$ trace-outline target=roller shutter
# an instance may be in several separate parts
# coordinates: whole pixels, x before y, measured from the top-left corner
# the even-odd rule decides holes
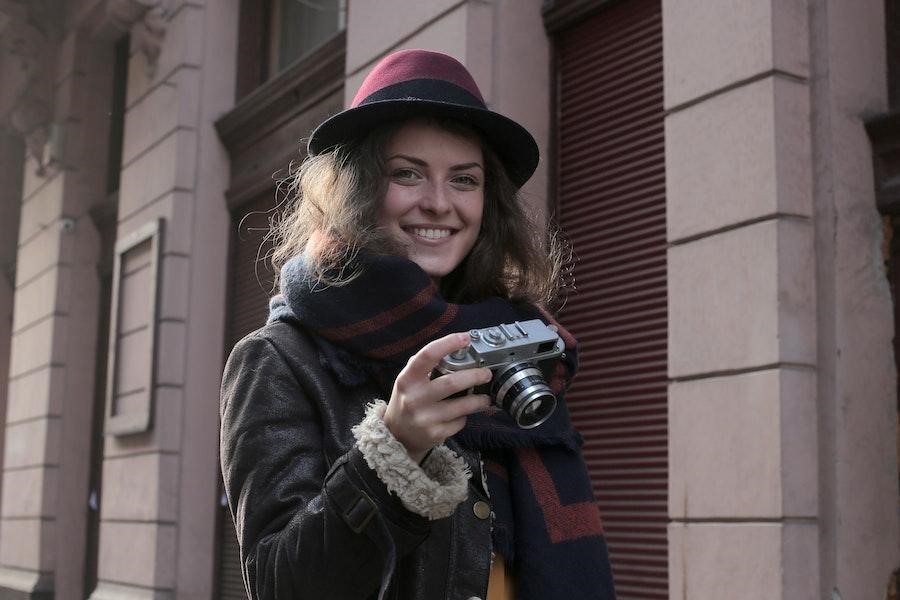
[[[268,229],[268,222],[274,202],[274,190],[269,190],[256,200],[238,209],[233,213],[231,230],[233,234],[231,257],[230,306],[226,334],[229,349],[244,336],[263,325],[266,319],[268,298],[272,293],[273,273],[267,258],[272,246],[263,239]],[[225,600],[246,600],[247,596],[245,591],[240,568],[239,550],[231,515],[222,496],[219,515],[218,598]]]
[[[576,254],[576,290],[560,314],[581,343],[581,371],[568,398],[575,423],[585,437],[585,452],[606,529],[619,599],[667,599],[667,303],[661,3],[657,0],[631,0],[606,4],[587,17],[554,33],[558,98],[557,189],[558,219]]]

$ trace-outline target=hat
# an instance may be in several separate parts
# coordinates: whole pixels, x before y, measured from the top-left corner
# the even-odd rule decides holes
[[[314,156],[337,145],[357,139],[379,125],[391,121],[419,116],[449,117],[475,127],[500,158],[510,179],[517,187],[521,187],[532,175],[538,163],[539,151],[535,140],[526,129],[511,119],[488,109],[478,88],[470,74],[460,62],[447,55],[430,51],[414,49],[395,52],[382,59],[366,77],[349,108],[330,117],[317,127],[308,141],[308,153]]]

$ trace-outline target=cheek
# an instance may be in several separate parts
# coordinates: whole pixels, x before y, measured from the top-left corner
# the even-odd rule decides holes
[[[474,228],[480,231],[484,215],[484,200],[482,198],[474,202],[469,206],[466,214],[468,223]]]
[[[384,196],[378,211],[378,224],[383,227],[387,227],[397,223],[398,218],[402,214],[404,203],[401,194],[390,185]]]

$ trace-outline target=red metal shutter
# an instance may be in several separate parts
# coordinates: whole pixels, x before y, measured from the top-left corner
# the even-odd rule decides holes
[[[274,190],[267,190],[258,199],[243,206],[233,214],[232,224],[233,238],[232,246],[231,291],[228,324],[228,340],[229,348],[246,335],[264,324],[268,311],[268,298],[275,293],[273,286],[274,276],[270,258],[272,244],[263,240],[269,232],[269,223],[274,214],[275,195]]]
[[[576,290],[560,315],[581,343],[581,369],[568,398],[575,423],[585,437],[585,452],[606,530],[619,599],[667,599],[667,306],[661,5],[659,0],[629,0],[613,4],[555,35],[558,82],[558,217],[576,255]]]
[[[240,208],[233,214],[230,287],[230,300],[227,321],[226,338],[228,352],[242,337],[263,325],[267,316],[268,298],[272,293],[273,273],[268,256],[272,244],[263,241],[269,226],[269,219],[274,202],[274,190],[269,190],[256,200]],[[218,534],[219,542],[217,597],[223,600],[247,600],[241,573],[238,543],[230,511],[223,503],[220,508]]]

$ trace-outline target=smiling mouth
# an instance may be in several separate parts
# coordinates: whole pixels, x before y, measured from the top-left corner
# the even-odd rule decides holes
[[[403,229],[408,233],[410,233],[415,236],[430,240],[438,240],[446,238],[454,234],[454,230],[442,228],[432,228],[410,227]]]

